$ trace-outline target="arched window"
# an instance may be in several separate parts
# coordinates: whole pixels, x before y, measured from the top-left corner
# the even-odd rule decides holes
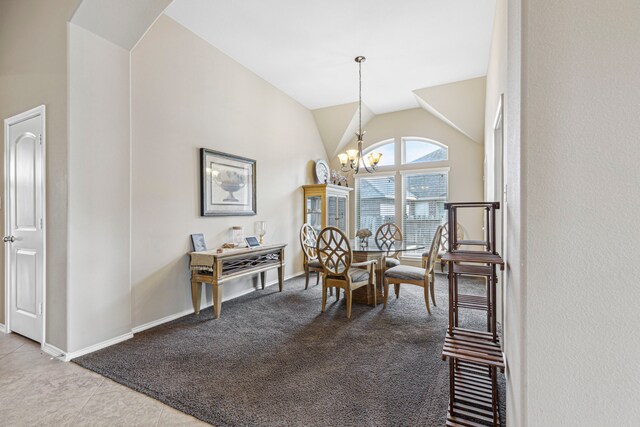
[[[403,144],[403,164],[407,164],[426,163],[444,161],[448,160],[448,151],[447,147],[443,145],[430,140],[414,138],[402,138]]]
[[[444,204],[448,199],[448,149],[446,145],[425,138],[413,137],[403,137],[381,141],[368,147],[364,152],[365,156],[370,152],[381,152],[383,155],[378,166],[378,171],[372,174],[357,174],[355,184],[355,215],[356,229],[368,228],[374,233],[381,224],[394,221],[402,230],[404,240],[410,243],[429,245],[438,226],[446,221]],[[405,253],[402,255],[419,257],[423,251],[412,253]]]
[[[382,153],[382,156],[378,166],[391,166],[395,165],[395,139],[390,139],[374,144],[366,149],[362,154],[366,157],[370,152]]]

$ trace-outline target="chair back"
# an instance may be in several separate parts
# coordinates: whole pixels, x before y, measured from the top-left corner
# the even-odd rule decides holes
[[[352,254],[350,245],[347,236],[339,229],[335,227],[326,227],[320,233],[317,242],[317,252],[318,258],[326,273],[330,275],[346,275],[351,265],[352,259]]]
[[[436,229],[429,252],[428,263],[426,267],[427,272],[433,271],[435,264],[441,244],[441,240],[443,235],[444,228],[443,224]]]
[[[317,232],[312,226],[307,223],[304,223],[300,230],[300,241],[305,257],[307,261],[315,260],[317,257],[317,252],[316,248],[317,240]]]
[[[448,222],[446,222],[440,227],[443,227],[440,243],[440,247],[445,251],[449,251],[449,243],[448,239],[449,235],[449,230]],[[464,231],[461,225],[458,223],[456,227],[457,240],[464,240]]]
[[[375,241],[379,248],[388,250],[392,248],[395,241],[402,241],[403,239],[402,233],[400,229],[396,224],[392,223],[385,223],[378,228],[375,235]],[[392,257],[398,253],[396,251],[387,253],[387,256]]]

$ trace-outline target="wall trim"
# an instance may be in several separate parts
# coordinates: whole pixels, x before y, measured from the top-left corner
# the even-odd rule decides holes
[[[73,359],[96,351],[127,340],[133,338],[133,332],[128,332],[128,333],[118,336],[90,346],[70,353],[66,353],[64,361],[69,361]]]
[[[93,345],[74,352],[65,353],[55,347],[48,344],[43,345],[43,351],[55,357],[64,356],[62,360],[69,361],[73,359],[116,344],[134,337],[134,334],[168,322],[192,313],[194,311],[190,308],[179,312],[144,324],[133,328],[131,332],[122,335]],[[249,293],[257,291],[259,289],[253,288],[230,298],[223,299],[223,302],[240,297]],[[284,281],[304,275],[304,271],[300,271],[284,277]],[[277,278],[265,284],[265,288],[278,284]],[[212,306],[209,303],[205,308]]]
[[[0,332],[2,333],[6,333],[6,329],[5,325],[0,323]]]
[[[181,311],[177,313],[169,315],[153,321],[145,323],[145,324],[132,328],[132,333],[136,334],[146,330],[163,324],[174,320],[187,315],[193,313],[193,308],[189,308]],[[201,307],[201,310],[209,307],[213,304],[207,304],[203,307]]]
[[[44,352],[50,355],[55,358],[59,358],[60,360],[67,361],[65,352],[58,348],[52,345],[47,343],[43,343],[41,349]]]
[[[193,313],[192,307],[161,318],[154,321],[148,322],[139,326],[132,328],[132,332],[135,334],[174,320]],[[256,288],[252,288],[231,297],[223,298],[223,302],[237,298],[259,290]],[[284,277],[284,281],[304,275],[304,271],[300,271]],[[265,288],[275,285],[278,283],[277,279],[265,283]],[[212,304],[206,304],[201,310],[212,306]]]

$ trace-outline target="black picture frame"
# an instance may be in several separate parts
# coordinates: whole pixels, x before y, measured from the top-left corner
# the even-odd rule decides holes
[[[256,193],[257,171],[256,160],[204,148],[200,148],[200,172],[201,178],[200,187],[200,210],[201,216],[251,216],[257,214]]]

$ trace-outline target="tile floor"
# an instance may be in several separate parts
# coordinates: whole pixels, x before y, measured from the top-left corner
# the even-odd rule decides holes
[[[132,390],[73,363],[59,361],[41,351],[39,344],[15,334],[5,334],[0,331],[0,426],[184,426],[208,425],[147,396]]]

